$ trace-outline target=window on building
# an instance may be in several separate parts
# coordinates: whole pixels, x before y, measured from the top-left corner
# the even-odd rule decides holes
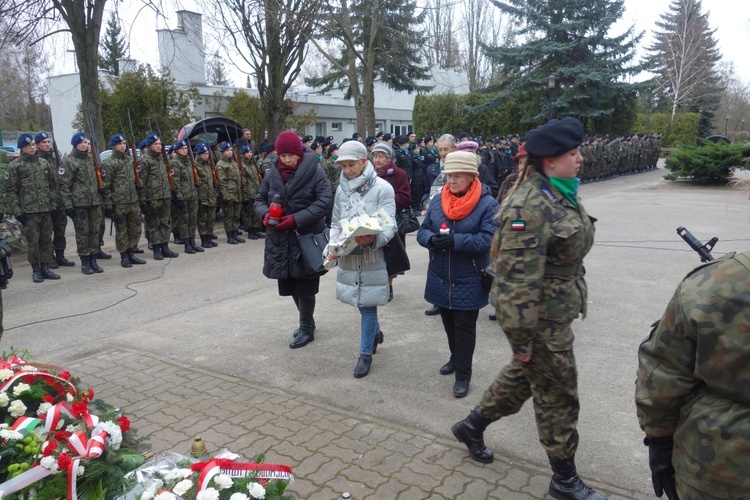
[[[412,131],[413,127],[412,125],[392,125],[391,128],[391,132],[394,136],[403,135],[407,135]]]
[[[315,126],[315,135],[318,136],[326,136],[326,123],[322,122],[318,122]]]
[[[342,123],[340,122],[333,122],[335,123],[331,123],[331,128],[332,132],[338,132],[342,131]]]

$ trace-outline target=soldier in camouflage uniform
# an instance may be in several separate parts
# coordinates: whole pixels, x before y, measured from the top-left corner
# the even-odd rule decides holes
[[[174,201],[172,212],[172,230],[184,244],[185,253],[192,254],[204,252],[203,248],[195,244],[195,235],[197,222],[198,204],[198,194],[194,176],[192,164],[188,155],[188,146],[186,141],[179,141],[173,145],[172,150],[174,154],[174,158],[171,163],[174,170],[174,180],[177,192],[181,193],[181,198]]]
[[[66,208],[66,212],[73,220],[76,236],[77,252],[82,262],[82,273],[89,275],[103,272],[97,261],[99,250],[99,231],[102,219],[102,209],[106,188],[98,189],[96,169],[90,148],[90,143],[83,132],[78,132],[71,138],[72,152],[64,158],[58,171],[59,175],[60,195]],[[101,170],[102,180],[106,183],[106,170]]]
[[[53,171],[47,161],[36,155],[36,147],[33,137],[29,134],[23,134],[18,138],[17,145],[21,151],[19,157],[9,164],[5,174],[5,195],[10,211],[22,226],[21,232],[28,245],[27,258],[32,267],[32,279],[34,283],[41,283],[45,279],[57,280],[61,277],[50,270],[48,262],[52,252],[52,225],[50,214],[55,205],[56,200],[53,195],[56,185]]]
[[[217,195],[214,183],[212,170],[209,157],[210,153],[208,148],[204,143],[200,143],[195,147],[194,152],[196,159],[196,165],[201,183],[197,188],[198,194],[198,200],[197,227],[201,240],[201,248],[212,248],[219,245],[211,239],[216,213]]]
[[[750,344],[746,341],[750,320],[750,251],[739,254],[733,252],[720,259],[703,264],[691,272],[678,287],[663,316],[640,347],[635,397],[639,422],[647,437],[643,442],[649,446],[649,461],[655,495],[666,493],[668,499],[750,499],[750,397]]]
[[[151,239],[155,260],[161,260],[165,257],[170,258],[177,258],[179,254],[169,249],[168,244],[171,226],[170,219],[173,193],[169,181],[171,169],[170,165],[165,165],[162,154],[163,142],[157,134],[151,134],[144,140],[145,152],[139,159],[141,167],[141,179],[144,187],[143,198],[146,210],[146,233]],[[181,195],[178,191],[173,194],[180,199]]]
[[[106,171],[106,185],[110,195],[116,234],[116,248],[121,257],[121,266],[125,268],[131,268],[133,264],[145,264],[145,261],[135,256],[134,252],[138,247],[142,225],[139,207],[141,203],[139,190],[136,184],[132,158],[126,154],[127,144],[125,136],[121,134],[116,134],[111,138],[109,146],[112,151],[111,156],[102,162],[102,169]]]
[[[259,169],[253,157],[253,152],[250,146],[245,145],[239,150],[242,157],[242,164],[244,181],[242,187],[242,218],[248,231],[248,237],[254,240],[265,237],[260,234],[261,223],[254,211],[254,200],[262,182]]]
[[[66,239],[65,234],[68,218],[65,212],[65,208],[64,204],[60,198],[57,177],[53,176],[55,180],[53,198],[55,200],[53,208],[51,212],[53,235],[53,248],[54,254],[49,263],[49,268],[56,269],[60,266],[75,266],[75,263],[67,259],[64,254],[66,246]],[[36,154],[44,159],[49,163],[52,172],[56,172],[59,167],[59,161],[56,155],[53,147],[52,140],[46,132],[39,132],[34,139],[37,146],[37,150]]]
[[[236,161],[234,159],[232,145],[228,142],[224,142],[220,147],[221,156],[216,166],[216,172],[219,183],[219,193],[222,199],[222,211],[224,215],[224,224],[229,244],[236,244],[245,242],[245,240],[238,235],[239,218],[242,207],[242,198],[240,182],[241,174]]]
[[[586,285],[584,280],[583,259],[593,245],[594,235],[593,219],[586,213],[577,194],[578,181],[575,177],[583,160],[578,149],[584,137],[582,124],[574,118],[555,120],[528,133],[524,147],[529,155],[528,164],[520,175],[516,189],[509,194],[501,210],[500,226],[493,243],[493,264],[497,273],[490,299],[496,309],[498,321],[511,345],[513,360],[500,373],[484,394],[480,403],[466,419],[454,425],[452,430],[457,439],[467,445],[470,455],[480,462],[492,462],[493,454],[483,443],[483,432],[491,422],[518,412],[527,399],[532,398],[540,443],[546,450],[554,474],[549,487],[549,494],[558,499],[604,499],[578,477],[574,460],[578,442],[577,424],[579,404],[571,322],[586,310]]]

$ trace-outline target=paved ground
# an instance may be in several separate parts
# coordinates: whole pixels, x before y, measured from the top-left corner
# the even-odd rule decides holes
[[[202,431],[212,449],[234,442],[233,450],[249,456],[266,451],[293,467],[299,479],[294,488],[301,498],[332,498],[346,488],[357,496],[390,497],[377,489],[399,484],[431,496],[482,498],[463,488],[496,485],[522,496],[543,495],[548,479],[546,459],[537,437],[529,404],[517,415],[492,424],[484,436],[500,461],[488,467],[471,463],[450,435],[450,426],[468,413],[510,355],[507,342],[495,323],[487,320],[488,307],[480,313],[472,386],[468,397],[459,401],[451,396],[452,379],[436,374],[448,355],[440,320],[423,316],[427,253],[410,234],[407,245],[413,270],[396,280],[394,301],[378,311],[386,340],[376,353],[371,374],[362,380],[352,378],[359,342],[359,316],[354,308],[335,301],[333,272],[323,277],[317,301],[315,341],[301,350],[287,348],[297,319],[292,301],[277,296],[275,282],[262,277],[262,241],[231,247],[220,237],[220,246],[203,254],[156,262],[147,255],[148,265],[124,270],[115,259],[104,263],[104,274],[84,277],[78,267],[61,269],[62,281],[32,284],[28,265],[15,258],[16,275],[3,293],[6,331],[0,348],[25,347],[44,361],[79,366],[90,385],[105,387],[103,394],[149,422],[142,426],[154,439],[154,448],[188,448],[193,432]],[[577,463],[582,476],[610,493],[636,496],[650,494],[650,475],[632,400],[637,348],[653,321],[659,318],[677,283],[699,260],[674,232],[684,225],[703,241],[719,236],[715,254],[748,248],[748,202],[745,195],[722,188],[673,184],[662,180],[662,170],[582,186],[581,193],[588,212],[598,218],[596,242],[586,261],[590,315],[574,324],[581,402]],[[107,236],[106,248],[113,250],[114,238]],[[148,408],[165,408],[148,417]],[[148,375],[133,375],[135,365]],[[221,431],[203,431],[216,425]]]

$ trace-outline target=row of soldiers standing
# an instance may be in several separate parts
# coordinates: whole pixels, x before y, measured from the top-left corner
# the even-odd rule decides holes
[[[18,138],[19,157],[7,166],[4,185],[6,202],[11,213],[22,226],[21,232],[28,246],[27,256],[32,268],[32,279],[36,284],[46,279],[61,279],[51,268],[76,265],[65,257],[67,217],[73,220],[82,274],[92,274],[104,272],[97,260],[112,258],[101,250],[105,212],[111,216],[116,229],[116,247],[121,257],[121,265],[126,268],[147,263],[135,255],[144,251],[138,248],[143,215],[147,240],[156,260],[179,257],[168,245],[170,231],[184,245],[186,254],[194,254],[217,245],[213,231],[217,205],[221,201],[229,244],[236,244],[246,241],[239,236],[239,219],[243,210],[251,238],[259,238],[260,223],[252,210],[252,203],[261,181],[260,171],[254,162],[250,148],[243,148],[241,164],[232,160],[234,153],[230,143],[221,144],[220,158],[215,167],[208,147],[200,142],[195,148],[195,167],[186,142],[182,141],[172,146],[173,156],[171,160],[163,152],[163,144],[158,134],[151,134],[139,144],[140,154],[136,162],[123,134],[117,134],[110,139],[111,156],[99,164],[89,140],[82,131],[71,138],[72,151],[60,161],[47,132],[40,132],[34,137],[25,133]],[[195,239],[196,229],[202,239],[199,246]]]
[[[584,159],[580,174],[582,182],[590,182],[604,180],[621,175],[626,175],[656,168],[661,149],[660,142],[661,134],[657,132],[650,135],[636,133],[624,136],[617,135],[611,138],[607,135],[598,134],[593,138],[586,138],[581,147],[581,153]]]

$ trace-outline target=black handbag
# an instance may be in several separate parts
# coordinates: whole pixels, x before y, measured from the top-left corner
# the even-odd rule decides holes
[[[407,234],[418,230],[420,226],[420,223],[414,210],[410,208],[408,208],[396,212],[396,221],[399,234]]]
[[[329,240],[329,234],[327,229],[322,233],[314,234],[316,233],[297,234],[305,270],[307,274],[322,273],[327,272],[324,267],[323,255],[323,251]]]
[[[384,248],[384,252],[386,261],[388,276],[393,276],[410,270],[410,263],[408,255],[402,242],[398,235],[394,235]]]
[[[493,282],[495,277],[495,273],[490,263],[484,268],[479,268],[474,260],[472,260],[474,266],[480,278],[481,283],[484,289],[488,292],[492,289]]]

